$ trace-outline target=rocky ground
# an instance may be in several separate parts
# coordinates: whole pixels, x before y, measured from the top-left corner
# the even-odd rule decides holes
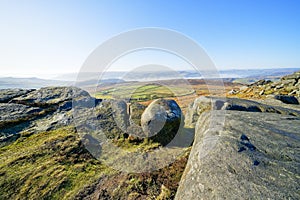
[[[165,99],[155,100],[147,106],[137,103],[130,103],[120,100],[106,100],[93,98],[86,91],[73,87],[49,87],[36,90],[9,89],[0,91],[0,154],[1,158],[0,169],[0,199],[175,199],[299,199],[300,167],[300,137],[299,72],[285,77],[278,82],[261,81],[229,92],[230,98],[201,96],[186,108],[184,114],[175,100]],[[182,148],[184,152],[169,163],[165,156]],[[122,154],[108,151],[106,147],[111,143],[128,153]],[[161,149],[166,145],[170,151],[159,151],[160,158],[149,159],[151,153]],[[155,168],[157,163],[167,163],[161,168]],[[117,169],[128,167],[128,172],[121,172]],[[109,165],[119,163],[116,169]],[[133,161],[133,157],[137,154],[142,154]],[[190,144],[194,140],[190,155]],[[105,155],[107,160],[99,159]],[[144,171],[138,171],[144,167]],[[172,145],[167,144],[172,141]]]
[[[142,173],[130,173],[120,172],[97,158],[100,154],[104,154],[105,148],[105,141],[109,141],[126,152],[125,157],[114,153],[106,152],[111,162],[117,162],[121,159],[130,159],[132,153],[141,152],[141,156],[136,159],[143,159],[155,149],[162,147],[165,143],[163,135],[167,131],[160,131],[152,138],[144,140],[143,128],[147,129],[148,124],[141,121],[142,115],[152,116],[151,120],[155,122],[157,117],[151,108],[144,112],[147,107],[137,103],[128,104],[123,101],[95,99],[83,90],[73,87],[48,87],[37,90],[25,90],[17,89],[0,91],[2,101],[0,105],[0,154],[1,158],[0,169],[0,199],[87,199],[145,199],[149,197],[165,199],[174,198],[177,187],[186,164],[189,151],[188,146],[179,157],[172,162],[164,164],[162,169],[147,170]],[[169,116],[169,123],[180,125],[181,111],[175,101],[165,100],[165,108],[161,107],[161,116]],[[140,161],[141,166],[146,165],[150,168],[155,162],[146,164]],[[163,159],[156,162],[167,162]],[[132,163],[128,163],[128,170]],[[154,108],[157,103],[153,102]],[[106,140],[102,140],[105,135]]]
[[[300,71],[293,74],[282,77],[279,81],[274,82],[267,80],[261,80],[251,84],[247,86],[243,86],[238,89],[231,90],[229,93],[229,96],[233,96],[241,98],[249,98],[262,99],[271,98],[279,100],[289,104],[299,104],[300,92]]]
[[[300,154],[299,150],[300,144],[300,116],[299,105],[284,104],[284,103],[275,99],[270,99],[262,101],[231,98],[205,97],[199,97],[190,106],[187,113],[185,122],[187,126],[196,127],[194,144],[190,155],[189,160],[177,191],[176,199],[300,199],[299,187],[300,179]]]
[[[196,132],[194,144],[190,155],[189,160],[176,195],[176,199],[300,199],[299,187],[300,179],[300,135],[299,131],[300,125],[300,117],[270,113],[219,110],[201,115],[196,126]],[[226,120],[222,129],[218,130],[209,127],[212,120],[222,117],[222,115],[225,115]]]

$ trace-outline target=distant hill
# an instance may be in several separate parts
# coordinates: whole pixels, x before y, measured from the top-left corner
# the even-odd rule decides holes
[[[300,70],[300,68],[273,68],[269,69],[257,69],[239,70],[221,70],[220,73],[223,76],[221,77],[230,78],[262,78],[275,77],[279,78],[286,75],[291,74],[295,72]]]
[[[102,77],[99,77],[99,73],[95,72],[86,72],[82,74],[81,73],[79,78],[77,73],[73,73],[57,75],[52,79],[42,79],[34,77],[30,78],[1,77],[0,78],[0,89],[13,88],[22,88],[26,89],[33,88],[39,88],[49,86],[69,86],[74,85],[76,80],[76,86],[85,88],[88,87],[93,87],[97,84],[99,86],[110,85],[118,83],[122,83],[126,81],[141,81],[164,80],[176,79],[180,78],[189,79],[199,79],[203,78],[199,72],[193,71],[164,72],[156,71],[147,72],[145,71],[138,72],[105,72]],[[261,79],[269,79],[274,80],[278,79],[282,76],[288,75],[300,70],[300,68],[275,68],[273,69],[262,69],[240,70],[223,70],[219,71],[219,74],[210,74],[209,77],[212,78],[218,78],[220,77],[224,79],[224,81],[246,83],[251,83]],[[210,73],[204,72],[206,75]]]
[[[122,79],[128,81],[151,81],[152,79],[156,80],[161,79],[159,80],[170,79],[177,79],[181,77],[188,79],[194,78],[197,79],[203,78],[203,74],[202,76],[201,73],[194,70],[181,70],[177,72],[161,71],[147,71],[119,72],[105,72],[103,75],[97,72],[85,72],[80,75],[80,81],[85,81],[95,79],[93,80],[97,80],[100,78],[103,80],[106,79]],[[224,78],[263,78],[274,77],[278,78],[282,76],[288,75],[300,70],[300,68],[273,68],[271,69],[242,69],[224,70],[220,70],[218,76]],[[59,80],[76,81],[78,77],[78,73],[70,73],[66,74],[57,75],[54,79]],[[203,73],[209,74],[207,71]],[[219,78],[215,76],[214,78]],[[102,77],[98,77],[101,75]]]
[[[34,78],[36,77],[30,78],[23,78],[5,77],[1,78],[0,76],[0,89],[20,88],[27,89],[36,89],[44,87],[53,86],[71,86],[75,84],[75,82],[73,81],[53,80],[45,79]],[[118,83],[125,82],[121,79],[107,79],[99,81],[96,79],[88,79],[90,80],[81,81],[76,83],[76,86],[81,87],[95,87],[95,84],[103,86],[104,85],[110,85]]]
[[[5,77],[1,77],[0,80],[0,89],[15,88],[21,88],[26,89],[39,88],[49,86],[68,86],[72,85],[72,82],[67,81],[63,81],[51,80],[35,78],[36,77],[30,78],[23,78]]]

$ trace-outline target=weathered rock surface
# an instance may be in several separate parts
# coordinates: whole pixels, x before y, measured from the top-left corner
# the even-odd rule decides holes
[[[0,92],[0,103],[7,103],[12,99],[26,94],[35,90],[18,89],[1,89]]]
[[[74,120],[74,124],[81,132],[92,131],[99,131],[105,134],[107,138],[112,139],[118,138],[125,135],[128,135],[128,130],[130,126],[129,118],[129,114],[127,112],[127,105],[125,101],[119,100],[104,100],[97,104],[94,108],[90,109],[89,107],[75,108],[73,114]]]
[[[77,98],[90,97],[89,93],[81,89],[74,87],[45,87],[34,91],[20,97],[12,99],[12,103],[24,104],[26,105],[43,107],[51,105],[56,105],[65,102],[71,101],[77,99]]]
[[[113,115],[114,120],[120,129],[125,133],[129,125],[129,116],[127,110],[127,105],[125,101],[119,100],[113,100],[115,101],[111,101],[112,105],[112,109]]]
[[[41,110],[40,108],[25,106],[26,105],[12,104],[11,104],[4,103],[0,104],[0,114],[1,112],[0,121],[1,119],[0,123],[3,123],[18,120],[22,119],[26,119],[30,117],[31,116],[33,116],[40,112]]]
[[[31,120],[31,125],[25,131],[35,132],[46,131],[54,130],[61,127],[67,126],[73,123],[73,117],[71,112],[61,112],[59,111],[45,116],[39,119],[32,121]]]
[[[128,134],[131,138],[140,139],[146,138],[147,136],[143,131],[142,127],[141,126],[141,117],[144,111],[147,107],[147,106],[135,102],[128,104],[129,123],[130,124],[127,129],[127,132]]]
[[[23,126],[15,127],[14,126],[24,123],[29,123],[30,120],[32,120],[38,116],[42,114],[42,109],[41,109],[37,107],[31,107],[23,105],[15,104],[0,103],[0,136],[1,140],[5,140],[7,136],[9,136],[16,133],[24,128]]]
[[[69,125],[73,122],[73,118],[71,110],[73,106],[88,108],[94,107],[101,101],[91,97],[86,91],[73,87],[48,87],[46,88],[42,88],[38,90],[27,90],[15,89],[1,90],[0,96],[4,102],[10,102],[8,103],[0,103],[0,133],[2,137],[7,137],[11,135],[26,131],[35,132],[52,130],[64,126]]]
[[[220,110],[202,114],[197,122],[195,139],[189,159],[188,163],[176,194],[176,199],[180,200],[191,199],[300,199],[299,185],[300,181],[300,117],[269,113],[226,111]],[[226,119],[222,131],[209,126],[215,119],[210,116],[218,117],[224,114]]]
[[[141,117],[143,113],[147,106],[145,106],[141,104],[134,102],[135,103],[131,103],[129,106],[130,123],[131,124],[139,126],[141,126]]]
[[[280,114],[296,116],[300,116],[300,111],[299,111],[278,106],[273,106],[264,104],[249,100],[233,98],[225,98],[207,97],[201,96],[194,101],[188,108],[185,120],[185,125],[189,127],[194,127],[196,122],[201,114],[206,111],[215,110],[233,110],[240,111],[257,112],[280,113]]]
[[[168,144],[173,138],[176,134],[181,124],[182,120],[182,113],[180,108],[177,103],[173,100],[157,99],[150,104],[145,110],[142,115],[141,120],[141,125],[144,132],[150,138],[155,141],[157,141],[163,144]]]

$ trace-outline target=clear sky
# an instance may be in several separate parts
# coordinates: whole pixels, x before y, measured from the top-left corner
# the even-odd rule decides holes
[[[99,0],[95,1],[81,0],[0,0],[0,76],[11,75],[53,74],[77,72],[88,55],[99,45],[112,36],[122,32],[141,27],[161,27],[176,30],[192,38],[202,46],[213,60],[219,69],[229,69],[238,68],[242,69],[255,68],[300,67],[300,1],[296,0],[200,0],[189,1],[181,0]]]

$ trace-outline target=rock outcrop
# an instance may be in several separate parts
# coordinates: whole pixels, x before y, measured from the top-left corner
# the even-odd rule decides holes
[[[130,104],[128,108],[128,112],[130,116],[130,124],[133,125],[141,126],[141,117],[144,111],[147,107],[147,106],[141,104],[136,102],[134,102]]]
[[[75,115],[79,121],[77,120],[75,121],[77,128],[80,124],[84,124],[90,126],[89,130],[101,130],[101,132],[105,134],[108,139],[118,138],[122,136],[127,133],[127,129],[129,125],[129,117],[127,113],[127,106],[125,102],[120,100],[104,100],[93,109],[87,109],[83,112],[78,109],[79,113]]]
[[[288,95],[275,95],[274,98],[284,103],[289,104],[297,104],[298,106],[299,102],[298,99],[296,97]]]
[[[234,98],[202,97],[197,98],[187,111],[185,119],[186,130],[195,130],[195,138],[189,160],[176,195],[176,199],[296,199],[300,199],[299,186],[300,178],[300,109],[297,103],[297,92],[293,94],[293,98],[279,92],[279,96],[275,96],[269,99],[275,105],[253,101]],[[140,139],[148,137],[155,142],[161,143],[155,148],[169,143],[175,136],[183,124],[183,115],[180,108],[175,101],[161,99],[153,101],[148,107],[135,103],[128,105],[125,101],[117,100],[102,100],[91,97],[86,91],[73,87],[48,87],[37,90],[9,90],[0,92],[0,147],[8,139],[18,135],[22,135],[21,139],[36,133],[53,130],[70,125],[74,127],[72,131],[80,136],[82,140],[76,142],[81,148],[69,149],[63,140],[59,144],[54,141],[46,145],[49,149],[62,148],[69,151],[66,155],[76,157],[76,152],[81,150],[82,144],[96,157],[105,151],[99,131],[112,141],[121,141],[125,138],[132,136]],[[299,81],[297,73],[297,74],[281,79],[288,84],[295,84],[295,80]],[[177,164],[183,170],[185,163],[181,165],[175,162],[173,173],[167,173],[160,180],[168,179],[168,175],[176,177],[177,173],[175,169]],[[100,179],[99,186],[103,185],[101,181],[107,184],[111,194],[115,191],[109,179]],[[258,87],[268,87],[272,82],[262,82],[247,88]],[[165,198],[166,189],[161,185],[161,198]],[[115,173],[113,181],[118,183],[120,175]],[[182,135],[178,137],[178,142],[185,139],[183,130]],[[181,147],[180,143],[172,146],[173,150]],[[280,106],[276,98],[286,106]],[[75,141],[74,137],[68,136],[69,140]],[[94,134],[86,134],[88,129]],[[115,154],[111,154],[115,159],[119,159]],[[45,144],[41,141],[40,145],[44,148]],[[131,182],[136,180],[127,177]],[[143,160],[143,155],[137,159]],[[146,182],[149,177],[144,177]],[[66,146],[60,147],[61,143]]]
[[[146,108],[141,117],[141,125],[144,132],[147,136],[149,138],[164,145],[168,144],[174,137],[176,135],[182,121],[182,113],[180,108],[177,103],[173,100],[158,99],[154,101]]]
[[[120,129],[124,132],[126,132],[128,127],[130,123],[129,122],[129,116],[127,110],[127,105],[125,101],[119,100],[114,100],[116,101],[112,101],[112,105],[113,115],[114,120]]]
[[[0,93],[1,100],[0,107],[0,128],[1,140],[4,140],[12,135],[18,134],[24,132],[32,132],[47,131],[71,124],[72,122],[72,114],[71,110],[73,106],[90,107],[95,107],[100,101],[93,98],[85,91],[74,87],[48,87],[37,90],[29,90],[15,89],[1,90]],[[7,101],[9,103],[2,103]]]
[[[146,107],[140,104],[136,103],[129,105],[124,101],[120,100],[102,100],[91,97],[88,92],[75,87],[47,87],[36,90],[2,90],[2,101],[10,103],[0,103],[0,128],[1,138],[5,140],[10,135],[26,132],[34,133],[42,131],[48,131],[56,129],[60,127],[71,125],[77,127],[77,131],[84,133],[98,130],[105,134],[106,138],[111,139],[130,136],[134,138],[141,139],[149,137],[155,141],[165,143],[174,137],[180,124],[182,114],[180,109],[176,102],[171,100],[159,100],[150,105],[141,123],[142,114]],[[166,125],[157,135],[153,129],[147,129],[147,127],[153,127],[153,122],[160,122],[157,120],[158,114],[156,108],[160,109],[162,126],[166,121]],[[144,132],[141,125],[143,123]],[[158,127],[156,123],[154,128]],[[8,94],[4,95],[5,91]],[[149,120],[152,120],[150,124]]]
[[[282,107],[278,106],[273,106],[265,104],[250,100],[239,99],[235,98],[225,98],[209,97],[205,97],[203,96],[196,99],[189,107],[187,111],[185,121],[185,125],[189,127],[195,127],[195,124],[201,114],[206,111],[215,110],[234,110],[239,111],[258,112],[277,113],[287,115],[296,116],[300,117],[300,111],[292,109]]]
[[[197,121],[195,137],[189,160],[177,191],[175,199],[181,200],[190,199],[300,199],[299,187],[300,179],[300,117],[272,113],[244,112],[218,110],[203,113]],[[226,120],[223,129],[218,129],[210,128],[210,123],[218,117],[225,115]]]
[[[272,83],[270,80],[266,80],[262,79],[263,80],[260,80],[249,85],[252,86],[261,86],[266,85]]]
[[[7,124],[12,123],[15,121],[21,120],[22,121],[29,120],[34,116],[38,115],[42,110],[42,109],[35,107],[31,107],[23,105],[17,104],[12,104],[2,103],[4,104],[0,104],[0,114],[1,112],[0,120],[0,127],[2,127]]]
[[[44,114],[40,108],[36,107],[31,107],[23,105],[16,104],[0,103],[0,142],[8,139],[13,136],[13,135],[18,133],[24,129],[29,126],[31,120],[33,120],[40,116]]]
[[[273,82],[272,82],[268,80],[261,80],[252,84],[249,85],[248,88],[244,88],[239,91],[237,91],[236,95],[240,97],[255,98],[263,98],[267,96],[268,95],[278,95],[293,96],[299,99],[300,97],[300,71],[298,71],[293,74],[282,77],[279,81]]]
[[[50,105],[57,105],[66,102],[74,100],[78,99],[76,98],[90,97],[89,93],[81,89],[74,87],[45,87],[26,94],[22,96],[12,99],[11,102],[14,103],[22,104],[32,106],[46,107]]]

